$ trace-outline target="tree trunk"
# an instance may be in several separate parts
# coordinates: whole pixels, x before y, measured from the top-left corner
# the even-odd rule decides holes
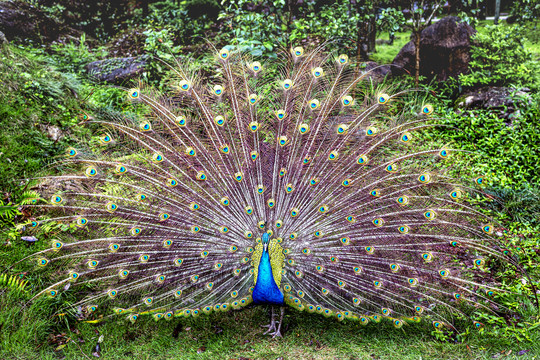
[[[143,0],[142,2],[141,0],[142,13],[142,17],[145,18],[149,15],[149,4],[150,0]]]
[[[357,26],[357,30],[356,53],[356,60],[359,64],[362,59],[362,31],[360,26]]]
[[[377,9],[374,9],[374,14],[373,12],[372,16],[367,24],[368,31],[367,34],[367,43],[368,53],[371,53],[376,51],[376,17],[375,10]]]
[[[495,7],[494,24],[496,24],[497,25],[499,21],[500,13],[501,0],[495,0]]]
[[[286,44],[287,48],[291,48],[292,44],[290,40],[290,35],[292,27],[292,0],[287,0],[288,15],[286,27]]]
[[[420,45],[421,33],[422,29],[420,27],[415,33],[415,86],[418,87],[419,85],[420,61]]]

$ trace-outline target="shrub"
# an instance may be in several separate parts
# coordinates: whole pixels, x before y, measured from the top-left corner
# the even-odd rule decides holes
[[[511,27],[499,26],[486,26],[485,31],[478,32],[474,37],[474,43],[471,49],[470,74],[460,75],[459,78],[463,86],[472,87],[485,85],[504,86],[511,84],[523,85],[532,83],[534,71],[536,66],[532,61],[532,55],[523,47],[523,28],[516,25]]]

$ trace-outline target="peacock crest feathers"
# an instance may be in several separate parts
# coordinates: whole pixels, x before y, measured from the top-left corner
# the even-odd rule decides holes
[[[131,322],[146,313],[158,320],[240,308],[250,304],[263,248],[260,238],[263,233],[270,233],[269,251],[273,278],[284,295],[285,303],[298,310],[367,323],[390,318],[396,327],[429,318],[435,328],[451,326],[453,314],[468,315],[465,304],[491,309],[496,288],[487,271],[491,261],[516,262],[502,251],[499,227],[467,201],[482,194],[483,177],[464,181],[439,170],[453,151],[449,146],[429,148],[420,133],[435,124],[432,105],[424,104],[410,114],[395,110],[401,92],[390,95],[388,89],[366,93],[368,74],[358,72],[346,55],[326,55],[318,48],[310,53],[297,46],[283,56],[283,63],[269,82],[263,73],[276,65],[260,63],[228,49],[216,50],[216,75],[209,79],[186,63],[175,63],[168,95],[140,84],[125,91],[134,116],[86,118],[85,122],[101,126],[86,149],[68,147],[64,164],[70,170],[51,179],[35,209],[45,214],[27,226],[29,232],[51,223],[63,226],[49,248],[34,255],[37,267],[57,269],[61,278],[37,295],[57,296],[64,287],[77,286],[84,296],[75,304],[83,307],[87,320],[92,321],[95,312],[125,314]]]

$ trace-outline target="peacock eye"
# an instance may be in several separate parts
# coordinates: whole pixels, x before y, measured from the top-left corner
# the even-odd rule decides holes
[[[161,222],[168,220],[170,217],[171,216],[167,213],[160,213],[158,217]]]
[[[256,61],[251,64],[251,68],[254,73],[257,73],[261,71],[262,67],[260,63],[261,62]]]
[[[164,248],[169,248],[171,247],[173,243],[172,240],[168,239],[167,239],[163,241],[162,244]]]
[[[189,91],[191,88],[191,83],[187,80],[184,79],[179,82],[179,86],[180,90],[186,92],[184,91]]]
[[[346,134],[348,132],[349,126],[346,124],[339,124],[337,128],[337,134],[342,135],[342,134]]]
[[[140,93],[139,89],[135,88],[128,90],[128,94],[130,99],[138,99],[140,97]]]
[[[219,126],[223,126],[225,123],[225,118],[223,116],[219,115],[215,117],[214,118],[214,123]]]
[[[312,70],[312,74],[314,77],[315,78],[319,78],[323,76],[324,74],[324,72],[322,68],[321,67],[317,67],[313,69]]]
[[[143,121],[145,122],[140,123],[139,127],[141,131],[146,132],[153,130],[151,124],[147,121]]]
[[[380,94],[377,99],[379,104],[386,104],[388,102],[389,98],[390,97],[386,94]]]
[[[298,129],[301,134],[305,134],[309,132],[310,128],[308,124],[300,124],[298,128]]]
[[[67,153],[68,157],[73,157],[77,156],[78,153],[76,149],[71,147],[67,149]]]
[[[57,205],[61,203],[62,203],[63,200],[61,196],[57,195],[53,195],[51,198],[51,202],[53,205]]]
[[[370,127],[367,127],[365,131],[366,131],[366,136],[372,137],[376,135],[378,131],[378,129],[372,126],[368,126]]]
[[[313,99],[309,101],[308,106],[311,110],[315,110],[319,108],[320,104],[319,100],[315,99]]]
[[[230,54],[228,49],[224,48],[222,49],[221,49],[219,53],[219,57],[224,60],[227,59],[228,59]]]
[[[285,79],[287,80],[283,81],[282,86],[284,90],[289,90],[293,85],[293,81],[289,79]]]
[[[341,100],[343,106],[347,107],[353,105],[354,100],[353,99],[351,96],[347,95],[348,96],[344,96]]]
[[[248,98],[249,103],[250,105],[254,105],[258,102],[259,98],[258,95],[254,94],[251,94]]]
[[[328,156],[328,159],[332,161],[338,159],[339,155],[338,151],[334,150],[330,152]]]
[[[203,171],[198,171],[196,175],[196,179],[200,181],[205,181],[207,180],[207,176],[205,172]],[[176,183],[175,184],[176,186]]]
[[[449,153],[448,150],[443,148],[439,152],[439,156],[444,159],[446,159],[447,158]]]
[[[191,156],[196,156],[196,150],[192,147],[186,147],[185,151],[184,151],[186,155]]]
[[[302,56],[304,53],[304,51],[302,47],[296,47],[292,49],[292,51],[293,55],[297,58]]]
[[[368,155],[360,155],[357,160],[357,164],[364,165],[366,165],[369,161],[369,160],[367,156]]]
[[[213,92],[216,96],[220,96],[222,95],[224,90],[222,86],[220,85],[215,85],[213,88]]]
[[[425,115],[431,115],[433,113],[434,109],[432,105],[426,104],[422,109],[422,113]]]
[[[275,116],[276,116],[278,120],[283,120],[286,116],[286,114],[284,110],[278,110],[276,111],[275,112]]]
[[[89,166],[85,171],[85,175],[88,177],[93,177],[97,175],[97,169],[93,166]]]
[[[348,63],[348,56],[344,54],[342,54],[338,56],[337,61],[340,65],[344,65]]]
[[[411,141],[412,135],[408,132],[406,132],[402,134],[400,138],[400,141],[404,143],[409,143]]]
[[[187,121],[185,116],[178,116],[175,118],[175,122],[178,126],[182,127],[186,125],[186,121]]]

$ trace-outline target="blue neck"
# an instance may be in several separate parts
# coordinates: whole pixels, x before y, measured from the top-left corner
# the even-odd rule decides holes
[[[257,281],[252,296],[255,304],[265,304],[280,305],[284,304],[284,296],[274,280],[267,246],[265,246],[265,250],[264,250],[259,263]],[[263,237],[263,241],[268,240]]]

